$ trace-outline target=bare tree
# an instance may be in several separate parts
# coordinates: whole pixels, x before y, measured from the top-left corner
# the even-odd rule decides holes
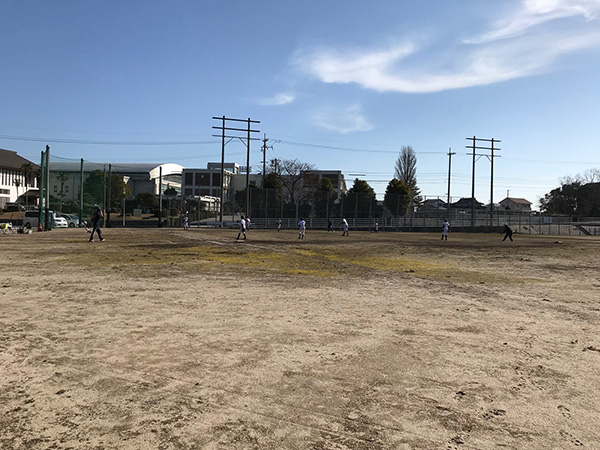
[[[296,205],[305,200],[311,195],[312,189],[316,187],[306,181],[310,178],[310,174],[316,169],[313,165],[295,160],[271,160],[271,169],[278,174],[280,180],[283,188],[287,193],[292,203]]]
[[[416,168],[417,160],[415,152],[411,146],[403,146],[396,162],[395,167],[395,178],[400,181],[404,181],[410,189],[410,193],[414,203],[421,203],[420,190],[417,185],[416,172]]]
[[[582,180],[583,183],[595,183],[600,182],[600,169],[596,168],[592,168],[594,169],[588,169],[583,173]]]

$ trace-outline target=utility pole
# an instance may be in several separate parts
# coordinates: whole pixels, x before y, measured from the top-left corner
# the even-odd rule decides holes
[[[221,130],[221,135],[213,135],[213,137],[220,137],[222,144],[221,175],[220,209],[220,219],[221,227],[223,224],[224,190],[224,169],[225,147],[227,143],[234,139],[238,139],[246,145],[247,149],[246,182],[246,216],[248,215],[250,206],[249,203],[250,199],[249,188],[250,156],[250,140],[261,140],[258,138],[252,138],[250,133],[258,132],[260,131],[251,129],[251,124],[261,123],[259,121],[254,121],[249,118],[247,119],[242,119],[228,118],[225,116],[220,117],[212,117],[212,119],[223,121],[221,126],[213,126],[212,128]],[[227,121],[240,122],[247,122],[247,128],[245,129],[231,127],[227,127]],[[244,138],[238,134],[245,131],[247,134]],[[225,132],[234,132],[229,135]],[[226,137],[229,141],[225,142]]]
[[[163,196],[162,189],[162,166],[163,165],[159,166],[159,209],[158,224],[158,228],[162,228],[162,219],[163,199],[162,194]]]
[[[449,148],[448,155],[449,159],[448,168],[448,182],[447,203],[447,220],[451,220],[450,216],[451,208],[450,204],[451,200],[451,191],[450,187],[451,183],[451,161],[452,155],[455,155],[456,153],[451,151],[451,148]]]
[[[490,160],[492,173],[491,174],[490,203],[490,220],[493,224],[493,157],[499,157],[499,155],[494,155],[494,150],[500,150],[500,148],[494,147],[494,143],[498,143],[502,141],[495,139],[489,139],[477,138],[474,136],[471,138],[465,138],[472,141],[471,145],[465,147],[472,149],[472,153],[467,154],[473,156],[472,183],[472,193],[471,224],[472,229],[475,225],[475,164],[478,159],[477,157],[485,156]],[[475,150],[486,150],[491,151],[491,155],[485,154],[477,154]],[[487,142],[491,143],[491,146],[477,146],[481,142]]]
[[[107,199],[108,205],[106,211],[105,209],[106,222],[105,227],[110,227],[111,226],[110,221],[111,199],[112,193],[111,188],[112,168],[112,164],[109,164],[108,179],[108,184],[107,188],[108,190]]]
[[[270,140],[266,138],[266,133],[264,134],[262,150],[263,154],[263,165],[262,184],[262,188],[264,193],[265,201],[265,227],[267,226],[268,214],[268,194],[265,186],[266,182],[266,157],[267,149],[273,149],[273,146],[267,146],[267,142]]]
[[[45,171],[45,219],[44,230],[48,230],[52,229],[53,216],[52,219],[49,215],[49,210],[50,202],[49,204],[50,196],[50,165],[49,167],[50,159],[50,147],[46,144],[45,163],[44,169]]]
[[[494,142],[502,142],[492,138],[490,142],[491,142],[491,155],[487,157],[490,161],[491,167],[491,173],[490,196],[490,226],[493,226],[494,205],[493,196],[493,192],[494,170],[494,157],[499,157],[499,155],[494,155],[494,150],[501,150],[498,148],[494,148]]]
[[[80,189],[79,198],[80,202],[79,207],[79,224],[77,224],[81,227],[82,226],[83,216],[83,204],[84,184],[83,186],[84,180],[84,160],[85,159],[81,158],[80,163]]]

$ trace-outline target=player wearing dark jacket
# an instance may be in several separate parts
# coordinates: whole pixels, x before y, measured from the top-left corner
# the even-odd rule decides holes
[[[104,242],[104,240],[101,233],[100,222],[103,218],[103,213],[101,208],[97,206],[97,209],[92,216],[92,231],[90,235],[89,242],[94,242],[93,239],[94,234],[96,231],[101,242]]]
[[[511,240],[509,241],[513,241],[512,234],[513,236],[513,230],[509,227],[507,223],[505,223],[504,226],[504,228],[501,234],[503,234],[505,235],[503,239],[504,242],[508,237]]]

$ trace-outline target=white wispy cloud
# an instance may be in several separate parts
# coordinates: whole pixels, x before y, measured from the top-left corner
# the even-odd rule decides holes
[[[600,12],[600,0],[524,0],[516,9],[492,25],[491,29],[485,32],[480,35],[466,40],[466,43],[476,44],[488,42],[500,39],[504,39],[520,35],[525,33],[534,27],[539,26],[551,21],[556,21],[576,16],[580,16],[589,21],[595,20]]]
[[[550,69],[560,56],[583,50],[600,47],[600,32],[596,19],[600,12],[600,0],[526,0],[520,3],[519,7],[478,35],[458,43],[448,43],[444,52],[436,52],[435,57],[429,52],[432,48],[409,40],[375,49],[338,49],[322,47],[298,50],[292,59],[293,65],[304,73],[325,83],[353,83],[365,88],[385,92],[425,93],[490,84],[542,73]],[[548,21],[569,20],[576,16],[584,19],[579,27],[567,26],[543,26]]]
[[[295,101],[295,95],[291,93],[279,93],[271,97],[259,99],[257,103],[264,106],[277,106],[289,104]]]
[[[344,108],[326,107],[314,113],[313,118],[314,122],[320,127],[343,134],[348,134],[354,132],[373,130],[373,126],[364,115],[359,104],[354,104]]]

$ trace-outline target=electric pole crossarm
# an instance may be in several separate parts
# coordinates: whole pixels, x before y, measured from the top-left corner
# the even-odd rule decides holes
[[[503,142],[500,140],[496,139],[492,138],[492,139],[479,138],[475,138],[476,141],[494,142]],[[471,140],[475,139],[472,137],[468,137],[470,138],[464,138],[467,140]]]
[[[475,148],[473,149],[490,150],[492,149],[489,147],[483,147],[475,146],[469,145],[471,146],[465,146],[465,148],[471,149]],[[501,150],[501,148],[494,147],[494,150]],[[497,142],[496,140],[495,142]]]
[[[211,128],[216,129],[223,130],[234,131],[249,132],[247,131],[254,132],[260,132],[260,130],[255,130],[249,129],[251,130],[245,129],[236,128],[226,127],[220,127],[214,126]]]
[[[234,121],[248,123],[260,123],[262,122],[248,119],[242,119],[228,118],[224,116],[220,117],[212,117],[212,119],[221,120]],[[244,130],[242,131],[246,131],[248,130]]]
[[[217,137],[221,138],[222,137],[226,138],[233,139],[247,140],[249,138],[245,137],[237,136],[233,136],[225,135],[225,136],[218,134],[220,135],[212,135],[213,137]],[[250,140],[256,141],[257,140],[261,140],[258,138],[250,138]],[[246,131],[245,129],[244,131]]]

